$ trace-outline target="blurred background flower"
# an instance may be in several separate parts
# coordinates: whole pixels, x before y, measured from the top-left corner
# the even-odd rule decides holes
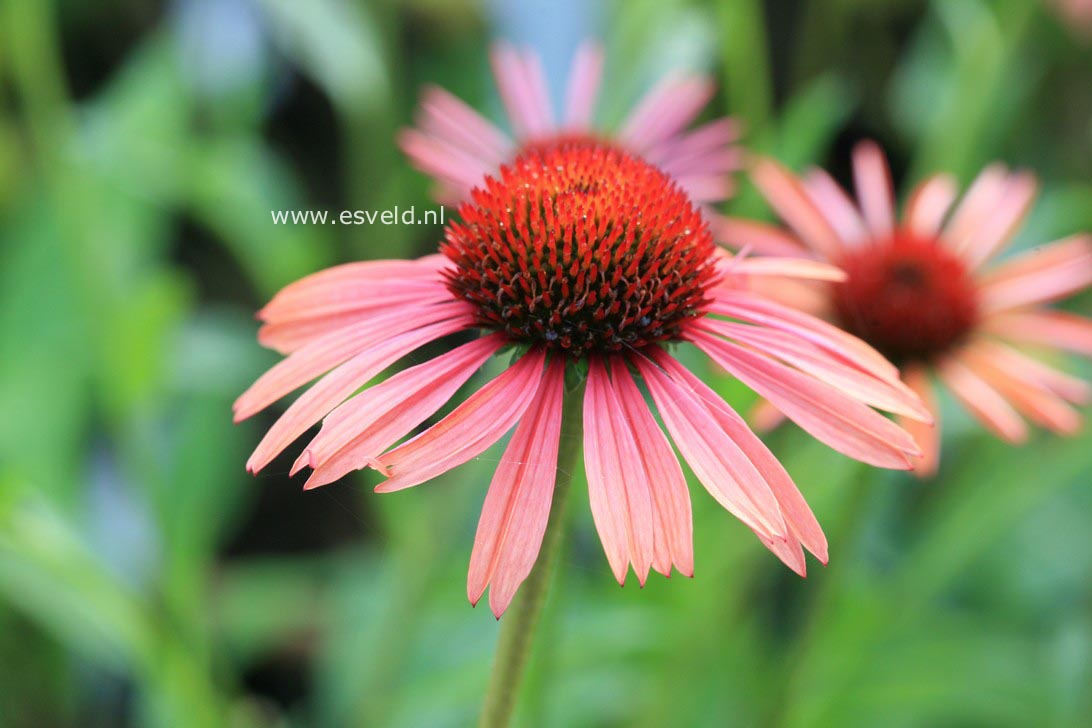
[[[795,169],[819,163],[847,184],[849,151],[860,138],[875,138],[889,154],[899,190],[937,171],[952,174],[963,188],[992,159],[1041,177],[1043,192],[1014,249],[1092,227],[1092,101],[1087,84],[1092,48],[1046,1],[994,0],[796,2],[781,0],[471,3],[454,0],[103,0],[0,0],[0,725],[45,725],[464,725],[476,719],[498,629],[491,613],[465,605],[466,551],[499,449],[449,475],[426,497],[371,495],[376,478],[367,473],[307,494],[288,476],[292,457],[279,458],[256,480],[240,466],[276,412],[234,428],[231,399],[276,359],[254,347],[253,312],[284,284],[336,261],[413,256],[436,249],[440,226],[273,225],[269,210],[429,208],[429,182],[402,157],[394,142],[425,83],[439,84],[501,123],[486,56],[490,40],[501,36],[540,52],[551,90],[562,89],[572,51],[587,36],[606,41],[600,123],[614,129],[643,90],[673,66],[714,74],[719,86],[703,120],[730,114],[745,123],[745,144]],[[832,564],[800,581],[709,498],[694,498],[696,579],[618,589],[611,579],[577,482],[566,577],[545,608],[552,640],[538,645],[516,721],[526,725],[1080,725],[1088,720],[1092,666],[1090,436],[1060,439],[1036,432],[1022,449],[998,443],[942,399],[946,451],[937,479],[929,482],[859,466],[786,426],[768,438],[828,531]],[[688,358],[735,407],[748,407],[753,398],[736,382]],[[769,214],[757,192],[746,183],[723,210],[745,218]],[[1092,302],[1085,293],[1065,306],[1087,315]]]

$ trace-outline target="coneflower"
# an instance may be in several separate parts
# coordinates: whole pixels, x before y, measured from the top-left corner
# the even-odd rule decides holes
[[[491,54],[492,69],[512,134],[506,134],[461,100],[441,88],[429,85],[422,94],[415,128],[403,131],[398,141],[414,165],[438,181],[438,198],[445,202],[460,202],[488,175],[496,175],[501,165],[512,162],[517,155],[537,146],[550,147],[564,141],[602,141],[640,157],[670,175],[698,205],[707,205],[729,198],[734,188],[730,173],[740,168],[742,152],[731,144],[740,136],[737,122],[721,117],[691,130],[687,129],[714,95],[713,79],[702,75],[673,73],[660,80],[637,104],[617,128],[609,130],[597,127],[594,122],[603,62],[602,50],[595,42],[582,44],[574,57],[566,89],[564,109],[555,114],[539,58],[533,52],[522,52],[507,44],[498,42]]]
[[[847,273],[846,281],[816,289],[805,307],[825,315],[847,331],[859,336],[900,366],[908,383],[936,413],[934,383],[939,380],[988,430],[1016,444],[1028,437],[1026,419],[1056,432],[1072,433],[1082,420],[1073,406],[1089,401],[1089,385],[1026,353],[1028,346],[1049,353],[1065,350],[1092,356],[1092,321],[1046,306],[1092,284],[1092,236],[1082,233],[1038,247],[995,265],[992,260],[1008,245],[1034,200],[1038,186],[1031,175],[991,165],[978,176],[958,205],[956,183],[944,174],[925,179],[909,196],[901,220],[896,220],[891,175],[880,147],[867,141],[856,148],[853,156],[857,204],[821,169],[800,180],[771,159],[759,160],[753,171],[755,183],[792,232],[750,221],[728,220],[720,229],[729,243],[779,255],[796,255],[837,265]],[[936,471],[939,456],[939,429],[906,422],[926,454],[916,467],[922,476]]]
[[[828,549],[820,527],[786,471],[730,407],[672,356],[667,346],[690,341],[818,438],[848,455],[883,467],[906,468],[919,452],[910,435],[870,406],[925,420],[930,416],[877,351],[830,325],[750,293],[745,277],[772,274],[832,280],[841,274],[830,266],[796,260],[735,260],[717,249],[699,210],[665,173],[621,149],[600,143],[566,141],[528,151],[476,189],[447,230],[440,254],[416,260],[352,263],[314,274],[282,290],[261,312],[260,341],[288,355],[237,400],[236,419],[244,419],[319,376],[270,429],[247,464],[255,473],[321,419],[322,427],[292,469],[311,468],[308,488],[331,482],[358,468],[373,467],[388,478],[376,490],[387,493],[425,482],[478,455],[514,429],[486,497],[471,559],[467,595],[476,603],[489,583],[491,608],[499,617],[535,563],[551,511],[561,443],[570,462],[578,442],[564,441],[562,421],[568,416],[575,437],[581,424],[592,513],[611,568],[620,583],[631,565],[642,584],[650,571],[693,573],[690,501],[680,464],[640,390],[643,383],[674,444],[711,495],[741,520],[794,571],[805,574],[804,547],[825,563]],[[399,445],[399,441],[441,408],[487,359],[504,350],[514,353],[513,363],[432,426]],[[471,330],[481,336],[357,393],[371,378],[428,342]],[[586,370],[586,391],[566,399],[566,388]]]

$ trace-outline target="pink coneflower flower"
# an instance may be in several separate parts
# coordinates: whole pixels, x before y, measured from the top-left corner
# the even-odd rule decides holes
[[[551,146],[563,140],[609,140],[612,145],[640,157],[670,175],[698,204],[711,204],[728,198],[733,190],[730,174],[741,166],[741,150],[729,146],[740,136],[737,124],[729,118],[715,119],[694,130],[686,131],[712,97],[715,85],[709,77],[676,73],[667,76],[644,96],[617,130],[607,133],[593,125],[603,62],[602,50],[594,43],[585,43],[576,53],[568,81],[563,112],[555,115],[539,58],[531,52],[521,52],[507,44],[498,43],[491,54],[492,67],[513,137],[507,135],[462,101],[439,87],[428,87],[423,92],[415,129],[404,130],[398,141],[414,165],[439,182],[438,198],[444,202],[463,201],[486,175],[495,175],[502,164],[509,163],[520,153],[536,146]]]
[[[935,412],[934,380],[940,380],[972,415],[1002,439],[1018,444],[1028,436],[1025,418],[1056,432],[1071,433],[1080,426],[1080,416],[1070,405],[1088,402],[1089,386],[1020,350],[1028,345],[1092,355],[1092,321],[1044,306],[1092,285],[1092,236],[1080,233],[991,266],[992,259],[1010,241],[1036,197],[1036,180],[1028,173],[1012,173],[997,164],[983,170],[953,211],[958,189],[952,179],[941,174],[923,181],[909,196],[901,221],[896,221],[891,175],[880,147],[866,141],[855,149],[853,159],[858,205],[822,170],[813,170],[801,181],[771,159],[758,161],[753,172],[755,183],[795,235],[764,224],[731,220],[724,226],[732,243],[781,255],[793,254],[832,263],[845,271],[848,279],[813,292],[825,314],[847,331],[861,337],[901,367],[906,381]],[[923,475],[934,473],[939,457],[939,430],[906,422],[926,454],[916,469]]]
[[[353,263],[317,273],[285,288],[261,312],[260,341],[289,355],[256,382],[235,404],[237,419],[248,417],[318,376],[322,378],[294,402],[266,435],[247,464],[255,473],[322,418],[322,427],[292,469],[312,468],[306,488],[317,487],[368,465],[389,478],[376,489],[388,493],[422,483],[474,458],[515,428],[486,496],[470,563],[467,595],[476,603],[489,583],[492,610],[500,616],[535,562],[548,521],[555,478],[566,378],[587,366],[582,415],[586,469],[594,520],[615,577],[622,584],[631,565],[642,585],[651,569],[692,575],[691,508],[683,473],[637,382],[644,383],[672,441],[711,495],[755,532],[774,553],[801,575],[806,571],[802,546],[826,563],[827,545],[820,527],[786,471],[729,406],[666,350],[672,342],[690,341],[820,439],[854,457],[886,467],[908,468],[917,450],[910,436],[871,406],[910,416],[928,417],[922,405],[875,350],[828,324],[757,297],[740,282],[746,276],[772,274],[832,279],[840,273],[813,261],[736,260],[716,248],[701,214],[677,185],[658,169],[620,149],[586,141],[529,150],[474,191],[446,232],[440,254],[418,260]],[[402,444],[395,444],[441,408],[488,358],[506,348],[513,351],[514,363],[430,427]],[[482,335],[355,394],[369,379],[430,341],[472,330]]]

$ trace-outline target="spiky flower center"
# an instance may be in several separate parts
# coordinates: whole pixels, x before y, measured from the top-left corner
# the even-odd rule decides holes
[[[977,289],[965,263],[935,239],[921,237],[907,231],[897,231],[890,239],[866,246],[847,255],[840,263],[849,278],[836,288],[835,307],[841,326],[868,342],[896,364],[932,361],[962,342],[978,322]]]
[[[714,243],[701,215],[686,196],[664,173],[626,152],[592,140],[566,139],[530,147],[472,194],[472,199],[460,208],[461,223],[450,224],[441,251],[456,265],[447,277],[452,293],[476,305],[480,325],[503,332],[515,341],[535,343],[579,357],[593,351],[610,352],[677,338],[684,321],[699,315],[706,300],[705,293],[715,278]]]

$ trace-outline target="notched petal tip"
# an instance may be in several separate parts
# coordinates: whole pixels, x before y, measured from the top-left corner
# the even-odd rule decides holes
[[[311,468],[313,471],[315,465],[313,452],[307,447],[299,456],[294,463],[289,473],[289,477],[293,477],[299,473],[304,467]]]

